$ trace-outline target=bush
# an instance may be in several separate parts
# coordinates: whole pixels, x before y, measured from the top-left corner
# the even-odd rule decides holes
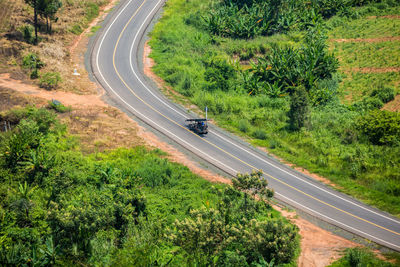
[[[49,108],[54,110],[60,113],[63,113],[71,111],[71,107],[67,107],[65,106],[60,102],[56,100],[53,100],[48,102]]]
[[[400,115],[399,113],[382,110],[373,110],[366,115],[360,118],[357,122],[357,129],[364,135],[368,138],[370,142],[376,145],[394,145],[399,144],[400,140]]]
[[[371,97],[375,97],[379,99],[384,103],[387,103],[395,99],[395,90],[391,87],[381,87],[383,88],[379,88],[372,91],[371,96]]]
[[[234,79],[236,75],[236,72],[233,66],[226,61],[226,59],[215,57],[210,60],[203,63],[206,65],[205,79],[207,82],[207,89],[211,91],[217,90],[228,91],[230,88],[230,79]]]
[[[309,115],[310,111],[309,104],[309,99],[307,93],[304,88],[305,87],[300,87],[295,90],[291,97],[290,109],[288,113],[290,128],[295,131],[301,130],[300,129],[305,126],[308,126],[309,122]]]
[[[58,85],[61,81],[61,77],[59,73],[57,72],[47,72],[40,78],[39,82],[39,86],[48,90],[51,90],[57,88]]]
[[[247,120],[245,119],[241,119],[240,121],[239,119],[238,126],[239,130],[242,132],[246,133],[249,129],[250,126]]]
[[[33,44],[34,40],[33,32],[34,30],[33,26],[29,25],[25,25],[20,28],[19,29],[19,30],[22,34],[25,41],[30,44]]]
[[[336,267],[347,266],[351,267],[372,266],[389,267],[393,267],[396,265],[389,262],[382,260],[378,258],[370,251],[364,248],[360,248],[356,247],[357,248],[350,248],[346,250],[346,253],[344,257],[330,265],[332,267]]]
[[[265,130],[261,129],[257,129],[253,132],[253,136],[258,139],[263,140],[267,139],[267,132],[266,134]]]
[[[379,98],[375,97],[367,97],[362,100],[353,104],[353,107],[357,110],[362,111],[366,111],[378,109],[382,108],[384,104],[383,103]]]
[[[40,59],[38,55],[34,53],[30,53],[23,57],[23,63],[22,61],[23,68],[25,68],[31,70],[31,74],[30,75],[31,79],[35,79],[39,77],[39,72],[38,70],[42,68],[44,65],[44,64]]]

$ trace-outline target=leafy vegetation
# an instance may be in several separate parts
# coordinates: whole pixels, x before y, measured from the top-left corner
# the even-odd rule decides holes
[[[37,55],[33,53],[30,53],[23,57],[23,61],[22,63],[23,67],[30,70],[31,71],[30,76],[31,79],[35,79],[39,77],[39,69],[41,69],[44,65],[44,64]]]
[[[26,108],[11,111],[2,115],[2,119],[13,122],[13,130],[0,134],[0,224],[0,260],[2,264],[15,266],[26,265],[42,266],[53,265],[166,265],[179,266],[235,264],[242,266],[251,266],[273,262],[280,265],[293,265],[298,254],[299,240],[297,227],[290,224],[268,205],[273,192],[266,189],[267,183],[261,179],[261,172],[242,175],[233,180],[233,186],[214,185],[194,175],[184,166],[170,162],[164,158],[165,154],[158,150],[149,150],[143,147],[117,150],[83,156],[75,139],[66,135],[66,127],[58,122],[53,112],[45,109]],[[255,195],[265,201],[255,201]]]
[[[379,145],[393,145],[397,144],[400,140],[400,114],[387,111],[373,110],[368,114],[360,119],[357,124],[357,126],[362,133],[374,144]]]
[[[71,32],[77,35],[81,34],[85,28],[86,28],[90,21],[91,21],[98,16],[99,12],[99,5],[100,5],[105,2],[101,0],[95,2],[85,1],[81,3],[84,7],[84,16],[82,20],[78,23],[72,26],[70,29]],[[101,3],[96,3],[99,2]]]
[[[33,40],[33,44],[38,44],[38,29],[39,27],[38,16],[44,17],[46,19],[47,31],[49,33],[51,33],[51,21],[55,21],[57,20],[56,15],[57,12],[62,5],[62,2],[59,0],[25,0],[25,4],[26,3],[32,7],[34,11],[34,23],[35,36]]]
[[[48,102],[48,107],[51,109],[55,110],[56,112],[63,113],[71,111],[71,107],[67,106],[65,106],[60,102],[56,100],[53,100]]]
[[[170,0],[166,5],[163,16],[151,34],[152,56],[157,64],[154,69],[167,83],[202,109],[207,106],[210,113],[218,124],[240,135],[248,137],[253,144],[267,148],[275,154],[295,164],[329,178],[345,192],[396,215],[400,214],[400,196],[397,192],[400,174],[400,147],[396,142],[388,141],[394,138],[396,130],[385,131],[385,126],[376,124],[371,116],[388,101],[398,93],[398,73],[347,73],[348,68],[358,66],[395,66],[394,57],[388,58],[390,52],[396,50],[394,44],[366,44],[364,49],[359,50],[350,43],[335,43],[336,49],[329,49],[328,36],[340,37],[337,29],[362,18],[384,14],[398,14],[399,10],[398,2],[388,1],[217,1],[207,3],[196,1]],[[373,141],[360,125],[362,121],[371,123],[370,127],[378,127],[383,135],[382,143]],[[297,98],[310,103],[308,111],[294,108],[304,104],[295,104],[293,95],[298,87],[304,87],[307,97]],[[357,56],[353,63],[346,63],[348,52],[340,49],[347,46],[352,48]],[[358,96],[344,104],[339,101],[346,94]],[[372,52],[377,47],[382,47],[384,56],[375,58],[377,54]],[[275,5],[280,8],[272,10],[262,5]],[[362,58],[368,50],[370,54],[366,60]],[[261,10],[271,13],[260,15]],[[368,24],[372,32],[375,26]],[[373,57],[370,65],[366,62]]]
[[[372,252],[362,248],[349,248],[351,249],[347,249],[345,256],[340,259],[329,266],[332,267],[348,267],[369,266],[375,266],[390,267],[395,266],[394,264],[387,262],[384,261],[376,257]]]
[[[39,86],[48,90],[51,90],[57,88],[58,85],[61,81],[61,77],[59,73],[57,72],[47,72],[42,75],[41,76],[39,80]]]

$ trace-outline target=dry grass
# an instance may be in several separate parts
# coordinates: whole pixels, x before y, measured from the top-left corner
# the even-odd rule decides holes
[[[87,108],[75,109],[71,112],[59,115],[63,121],[68,125],[69,131],[72,134],[78,136],[82,145],[81,147],[82,151],[86,153],[99,152],[120,147],[124,147],[128,148],[140,145],[145,145],[144,140],[138,136],[137,132],[138,130],[137,125],[133,123],[122,113],[116,109],[111,107],[106,107],[92,106]]]
[[[45,100],[40,98],[30,97],[25,94],[20,93],[7,88],[1,87],[0,85],[0,112],[8,111],[9,110],[13,108],[22,107],[24,107],[28,105],[36,106],[40,106],[45,104],[46,102]]]
[[[76,24],[83,29],[87,27],[89,22],[89,16],[88,4],[93,3],[97,5],[103,5],[111,1],[109,0],[65,0],[62,7],[57,14],[58,22],[53,24],[53,33],[49,34],[45,33],[45,22],[40,19],[41,27],[39,34],[41,40],[38,46],[34,46],[25,42],[21,33],[21,27],[28,25],[33,25],[33,10],[22,0],[0,0],[0,72],[25,73],[24,80],[29,80],[27,71],[20,68],[24,55],[33,52],[39,55],[40,59],[47,65],[39,71],[42,73],[51,72],[57,72],[61,74],[62,81],[59,86],[59,90],[84,94],[93,93],[95,88],[89,86],[88,78],[82,76],[78,78],[72,75],[74,68],[78,68],[76,61],[70,55],[70,47],[78,36],[70,31]]]

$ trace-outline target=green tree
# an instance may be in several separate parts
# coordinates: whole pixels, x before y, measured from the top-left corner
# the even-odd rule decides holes
[[[249,193],[254,199],[256,196],[265,203],[268,203],[269,199],[273,197],[273,190],[267,188],[268,184],[267,180],[262,177],[262,170],[257,170],[259,171],[254,171],[250,174],[238,174],[236,178],[232,179],[232,184],[234,189],[245,192],[244,198],[245,202],[245,207],[247,207],[248,201],[248,197]]]
[[[300,129],[305,126],[308,126],[309,122],[309,118],[310,110],[308,93],[303,86],[299,86],[301,87],[296,88],[291,96],[290,109],[288,113],[290,128],[295,131],[301,130]]]
[[[25,4],[26,3],[31,6],[34,10],[34,21],[35,35],[34,44],[37,45],[38,41],[38,16],[39,0],[25,0]]]
[[[37,0],[38,2],[38,12],[41,17],[45,18],[46,22],[46,27],[47,33],[51,33],[52,31],[52,26],[51,22],[53,21],[57,21],[58,19],[56,16],[57,11],[62,7],[62,2],[59,0]]]
[[[200,263],[200,265],[207,265],[212,263],[213,259],[226,245],[228,237],[228,234],[226,230],[226,226],[219,211],[211,208],[209,209],[204,208],[199,210],[193,210],[190,212],[191,218],[187,218],[182,220],[176,220],[174,224],[174,229],[169,231],[170,232],[167,238],[187,253],[188,257],[188,263],[196,265],[196,263]]]

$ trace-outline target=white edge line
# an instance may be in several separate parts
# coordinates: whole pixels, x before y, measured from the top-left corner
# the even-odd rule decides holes
[[[248,150],[236,144],[222,136],[218,134],[214,131],[209,131],[211,132],[227,142],[246,152],[254,157],[283,172],[301,181],[318,189],[322,191],[338,198],[344,201],[352,204],[358,207],[377,215],[397,223],[400,224],[400,221],[391,218],[360,205],[333,193],[299,177],[262,158]],[[137,38],[142,29],[146,22],[158,5],[162,0],[153,8],[153,9],[148,15],[143,22],[136,34],[132,43],[130,50],[130,55],[129,55],[131,71],[147,91],[151,94],[158,100],[166,106],[180,115],[186,119],[187,117],[182,113],[174,108],[166,102],[161,99],[150,90],[140,78],[134,70],[132,61],[133,49]]]
[[[295,201],[283,195],[276,192],[274,193],[281,196],[280,197],[284,198],[295,204],[293,205],[297,205],[312,212],[313,213],[325,218],[336,223],[337,224],[341,225],[345,228],[347,228],[359,233],[365,236],[367,236],[371,238],[371,240],[377,240],[381,242],[385,243],[390,246],[400,249],[400,246],[396,245],[381,239],[369,234],[359,230],[340,222],[325,215],[318,212]]]
[[[132,0],[130,0],[128,3],[120,12],[110,25],[109,27],[103,36],[99,46],[96,58],[96,65],[99,72],[103,80],[114,94],[124,103],[128,106],[135,112],[147,120],[151,122],[156,125],[158,124],[156,123],[138,111],[134,108],[128,103],[112,88],[103,75],[100,69],[98,62],[100,51],[104,40],[109,31],[114,23],[122,13]],[[231,170],[235,173],[239,173],[237,171],[212,157],[208,155],[204,152],[198,149],[179,137],[162,127],[162,126],[158,125],[162,130],[168,133],[187,145],[197,151],[208,157],[222,166]],[[163,0],[161,0],[156,6],[162,1]]]

